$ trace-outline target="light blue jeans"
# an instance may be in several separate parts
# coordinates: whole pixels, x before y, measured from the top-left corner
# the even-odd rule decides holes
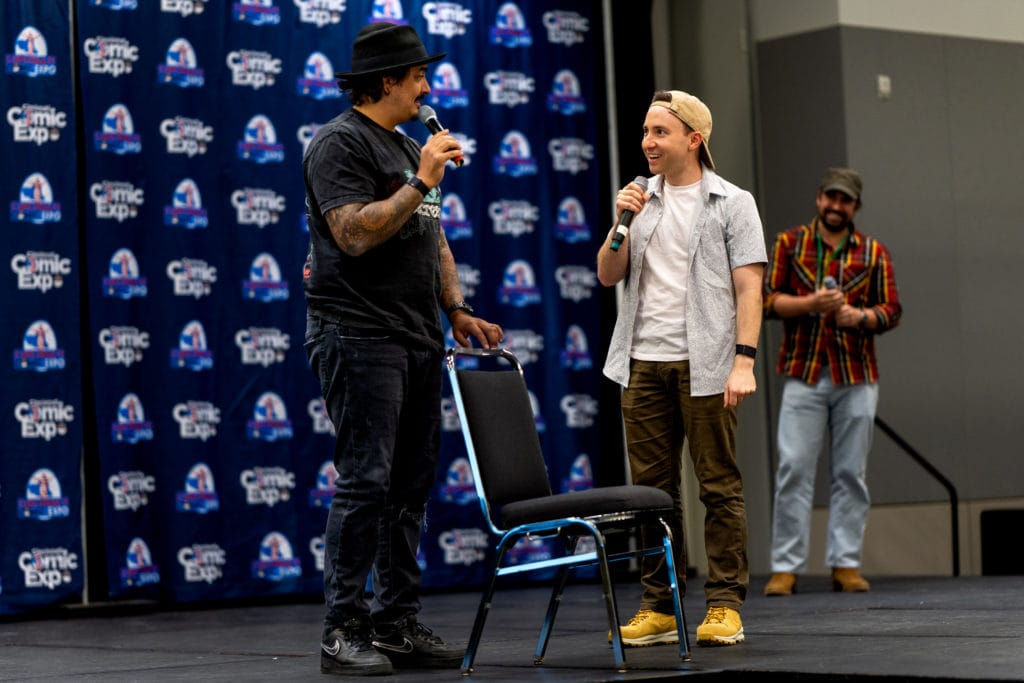
[[[778,442],[779,462],[775,480],[772,551],[772,571],[799,574],[806,568],[817,459],[825,445],[826,436],[830,436],[831,483],[826,558],[828,567],[859,567],[862,553],[863,537],[870,501],[866,480],[867,457],[872,444],[878,397],[878,384],[835,385],[826,374],[813,386],[792,378],[786,379],[778,423]]]

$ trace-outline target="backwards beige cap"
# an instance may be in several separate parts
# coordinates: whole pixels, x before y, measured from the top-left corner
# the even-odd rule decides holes
[[[715,169],[708,142],[712,131],[712,117],[709,109],[699,98],[682,91],[672,90],[667,92],[671,97],[671,101],[655,100],[651,102],[651,106],[658,106],[665,107],[674,115],[685,124],[702,135],[701,156],[702,162],[711,169]]]

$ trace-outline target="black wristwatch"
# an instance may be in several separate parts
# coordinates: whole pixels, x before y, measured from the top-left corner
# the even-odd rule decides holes
[[[473,316],[474,310],[464,299],[461,299],[448,306],[445,310],[446,315],[450,318],[453,313],[458,310],[462,310]]]

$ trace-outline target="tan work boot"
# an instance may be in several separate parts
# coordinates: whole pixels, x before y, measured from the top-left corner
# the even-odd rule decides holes
[[[773,573],[765,587],[764,592],[765,596],[785,596],[792,595],[795,591],[797,576],[796,574],[787,572],[778,572]]]
[[[741,619],[738,611],[726,607],[715,606],[709,607],[704,622],[696,629],[697,641],[698,646],[725,646],[734,645],[744,642],[744,633]]]
[[[870,584],[861,576],[856,568],[832,568],[832,574],[833,590],[836,592],[865,592],[870,590]]]
[[[662,644],[669,644],[678,643],[678,634],[675,616],[660,613],[649,610],[642,609],[624,626],[620,627],[620,634],[624,645],[634,647]]]

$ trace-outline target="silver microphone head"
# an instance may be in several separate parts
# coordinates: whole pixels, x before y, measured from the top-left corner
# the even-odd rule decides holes
[[[648,185],[648,178],[644,176],[637,176],[631,183],[638,185],[642,190],[646,192]]]
[[[432,119],[432,118],[436,119],[436,112],[431,106],[427,105],[421,105],[418,116],[419,120],[423,123],[426,124],[428,120]]]

